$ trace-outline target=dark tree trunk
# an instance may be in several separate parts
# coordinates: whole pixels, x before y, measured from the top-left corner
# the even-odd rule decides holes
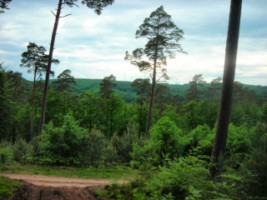
[[[33,136],[34,132],[35,118],[35,93],[36,81],[37,67],[35,67],[34,72],[34,77],[32,89],[32,106],[31,115],[30,130],[30,134],[29,139],[31,140]]]
[[[229,19],[228,32],[226,47],[225,59],[223,81],[223,85],[222,92],[220,109],[218,117],[218,123],[216,133],[216,137],[214,142],[213,147],[211,158],[214,163],[214,167],[212,167],[211,172],[213,177],[219,173],[221,167],[220,164],[221,159],[223,159],[223,152],[226,145],[229,124],[230,120],[232,100],[233,86],[234,82],[236,61],[237,54],[239,33],[240,21],[241,14],[242,0],[232,0],[231,3]]]
[[[155,94],[156,86],[156,79],[157,71],[156,71],[158,55],[158,42],[159,30],[158,32],[157,41],[156,43],[155,54],[153,66],[152,84],[151,95],[149,109],[147,121],[146,131],[146,135],[147,139],[149,137],[149,133],[151,125],[152,117],[153,107]]]
[[[141,138],[142,132],[142,118],[143,104],[142,95],[141,98],[140,102],[139,115],[139,138]]]
[[[58,4],[57,13],[56,13],[54,25],[52,34],[50,46],[48,63],[46,73],[46,75],[44,89],[42,103],[42,107],[40,123],[39,132],[41,135],[41,132],[45,123],[46,105],[47,102],[48,88],[50,74],[52,61],[54,48],[55,43],[56,35],[57,30],[60,17],[62,6],[62,1],[64,0],[59,0]]]
[[[150,99],[149,110],[147,120],[146,131],[146,135],[147,139],[149,137],[149,133],[151,125],[152,117],[153,107],[155,94],[156,82],[156,62],[155,60],[154,65],[152,79],[152,84],[151,95]]]

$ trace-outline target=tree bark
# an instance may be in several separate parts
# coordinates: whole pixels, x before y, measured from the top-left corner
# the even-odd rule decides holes
[[[57,13],[56,13],[54,25],[51,40],[49,54],[48,63],[46,73],[46,75],[44,89],[42,103],[42,107],[40,123],[39,132],[41,134],[43,127],[45,123],[46,106],[47,100],[48,91],[48,87],[50,75],[51,67],[53,56],[54,47],[55,43],[56,35],[57,30],[61,12],[62,6],[62,1],[64,0],[59,0],[58,4]]]
[[[152,85],[150,101],[149,108],[148,116],[147,121],[146,131],[146,135],[147,139],[149,137],[149,133],[151,125],[152,117],[153,107],[155,94],[156,82],[156,75],[157,59],[157,47],[156,50],[156,55],[154,61],[153,71],[152,80]]]
[[[158,41],[159,31],[158,29],[157,41],[156,43],[155,54],[153,66],[152,84],[151,95],[149,109],[147,121],[146,131],[146,135],[147,139],[149,137],[149,133],[151,125],[152,117],[153,108],[155,93],[156,83],[156,79],[157,71],[156,71],[158,55]]]
[[[30,137],[29,139],[31,140],[33,136],[34,132],[35,118],[35,94],[36,80],[37,68],[35,65],[34,73],[34,77],[32,89],[32,106],[31,115],[30,130]]]
[[[220,162],[223,158],[223,154],[226,144],[231,112],[232,102],[233,87],[235,74],[236,61],[238,46],[239,33],[241,12],[242,0],[232,0],[231,3],[229,19],[228,32],[226,46],[225,61],[224,68],[223,83],[221,100],[220,109],[218,117],[218,123],[217,127],[215,140],[213,146],[211,158],[214,163],[214,165],[211,170],[212,177],[215,177],[219,172],[221,167],[222,167]]]

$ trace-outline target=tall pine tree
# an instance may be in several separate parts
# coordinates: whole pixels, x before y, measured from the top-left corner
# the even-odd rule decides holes
[[[138,48],[133,51],[132,54],[126,53],[125,59],[131,60],[131,64],[135,65],[139,67],[140,71],[149,71],[153,73],[151,74],[152,80],[152,84],[149,109],[147,120],[146,133],[147,137],[148,136],[151,125],[154,100],[155,95],[156,83],[158,79],[163,78],[168,79],[167,71],[165,67],[167,64],[167,57],[173,58],[177,52],[184,52],[180,44],[180,41],[183,37],[183,31],[177,27],[171,19],[171,16],[164,10],[163,6],[161,6],[151,13],[149,17],[144,20],[143,24],[141,24],[136,32],[136,38],[145,38],[148,40],[144,48]],[[160,76],[157,74],[160,73]]]

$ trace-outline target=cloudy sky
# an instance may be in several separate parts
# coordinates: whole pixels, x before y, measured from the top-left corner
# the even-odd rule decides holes
[[[189,54],[178,54],[175,59],[168,60],[167,70],[171,78],[170,82],[178,84],[188,83],[195,74],[203,74],[205,80],[210,81],[215,78],[222,76],[224,61],[225,46],[227,33],[230,0],[115,0],[114,4],[104,9],[103,13],[99,16],[83,5],[71,8],[65,7],[62,15],[70,14],[72,15],[61,19],[57,36],[54,57],[61,61],[60,65],[52,66],[57,75],[66,69],[70,69],[74,78],[96,78],[100,79],[111,74],[115,75],[118,80],[127,80],[131,81],[137,78],[147,78],[150,74],[139,72],[137,68],[124,59],[125,51],[130,51],[145,45],[146,39],[135,39],[135,33],[138,27],[149,14],[160,6],[164,6],[166,12],[170,14],[176,25],[184,31],[184,38],[181,42],[182,47]],[[0,62],[3,62],[6,69],[21,72],[25,78],[32,80],[33,74],[27,74],[27,69],[19,67],[22,52],[24,52],[30,41],[49,49],[50,38],[54,20],[51,10],[55,9],[57,5],[57,0],[12,0],[7,11],[0,15]],[[244,0],[242,10],[241,25],[236,73],[236,80],[244,83],[256,85],[267,85],[267,0]]]

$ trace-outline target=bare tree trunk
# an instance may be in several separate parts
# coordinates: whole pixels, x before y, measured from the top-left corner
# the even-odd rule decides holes
[[[154,65],[152,79],[152,84],[151,95],[150,99],[149,110],[147,120],[146,131],[146,135],[147,139],[149,137],[149,133],[151,125],[152,117],[153,108],[154,100],[155,93],[156,81],[156,62],[155,60]]]
[[[232,0],[231,3],[229,19],[228,32],[226,47],[225,60],[224,68],[223,83],[221,101],[220,109],[218,117],[218,122],[215,141],[214,141],[212,153],[211,158],[214,163],[214,167],[212,167],[211,171],[212,177],[216,176],[220,170],[220,162],[223,157],[223,153],[226,145],[228,130],[230,120],[232,101],[233,87],[235,74],[236,60],[237,55],[239,34],[240,20],[241,14],[242,0]]]
[[[35,93],[36,81],[37,67],[35,67],[34,72],[34,77],[32,89],[32,106],[31,115],[30,130],[30,137],[29,139],[31,140],[33,136],[34,132],[35,118]]]
[[[45,123],[46,105],[47,102],[48,88],[50,74],[52,61],[54,48],[55,43],[56,35],[57,30],[60,17],[62,6],[62,1],[64,0],[59,0],[58,4],[57,13],[56,13],[54,25],[52,34],[50,46],[48,63],[46,73],[46,75],[44,89],[42,103],[42,108],[40,124],[39,131],[40,135],[43,128],[43,127]]]

